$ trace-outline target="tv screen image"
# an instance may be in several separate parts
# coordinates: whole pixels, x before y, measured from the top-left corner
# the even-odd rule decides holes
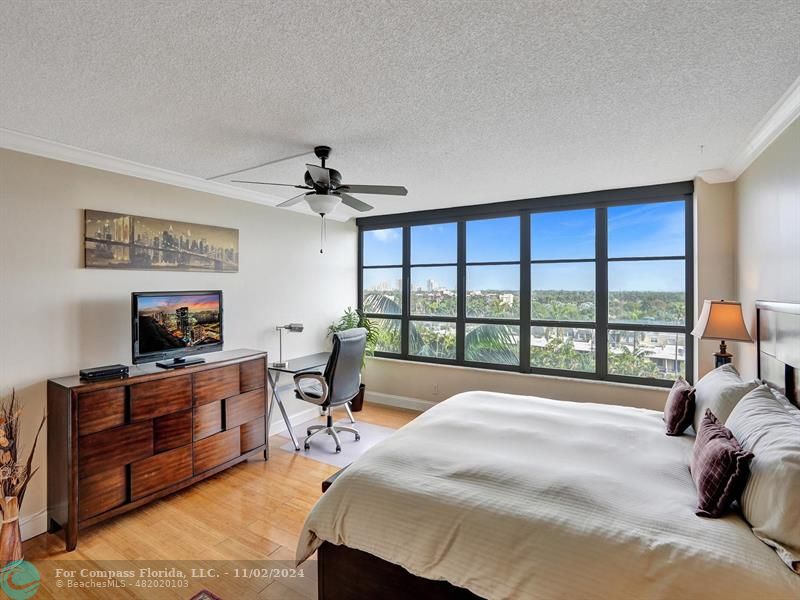
[[[136,362],[168,356],[176,356],[219,349],[222,343],[222,303],[221,292],[196,292],[171,293],[142,293],[133,295],[135,326],[135,333],[134,356]]]

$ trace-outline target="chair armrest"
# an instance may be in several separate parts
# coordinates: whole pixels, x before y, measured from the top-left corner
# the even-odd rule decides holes
[[[318,373],[305,372],[294,375],[295,389],[302,399],[308,402],[318,405],[324,404],[328,397],[329,388],[327,383],[322,375]],[[314,380],[320,384],[321,388],[321,397],[317,398],[306,395],[300,385],[301,381],[305,379],[309,379]]]

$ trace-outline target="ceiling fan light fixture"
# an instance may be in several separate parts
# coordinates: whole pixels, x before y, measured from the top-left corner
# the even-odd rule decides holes
[[[313,211],[321,215],[330,214],[341,201],[341,197],[331,194],[307,194],[305,198],[308,204]]]

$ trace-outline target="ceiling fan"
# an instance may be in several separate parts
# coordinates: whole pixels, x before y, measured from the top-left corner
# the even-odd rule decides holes
[[[299,185],[241,180],[231,180],[240,183],[292,187],[306,191],[277,205],[277,207],[289,207],[305,200],[311,209],[323,217],[332,212],[340,202],[360,212],[370,211],[374,207],[354,197],[350,193],[363,194],[373,194],[407,196],[407,189],[402,186],[389,186],[342,184],[341,172],[326,167],[326,162],[330,156],[331,148],[327,146],[315,146],[314,153],[321,162],[321,166],[306,164],[307,169],[304,175],[304,185]]]

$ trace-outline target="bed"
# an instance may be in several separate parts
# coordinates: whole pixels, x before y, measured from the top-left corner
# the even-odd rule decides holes
[[[695,516],[696,491],[687,467],[694,437],[666,437],[660,411],[471,391],[437,405],[362,456],[341,475],[309,514],[297,550],[298,561],[318,552],[320,599],[325,600],[359,597],[402,598],[674,598],[678,597],[735,598],[800,598],[800,578],[785,566],[772,549],[755,538],[746,522],[735,512],[717,520]],[[797,403],[797,382],[791,356],[798,332],[786,334],[786,326],[800,320],[796,305],[760,304],[759,309],[759,366],[761,373]]]

